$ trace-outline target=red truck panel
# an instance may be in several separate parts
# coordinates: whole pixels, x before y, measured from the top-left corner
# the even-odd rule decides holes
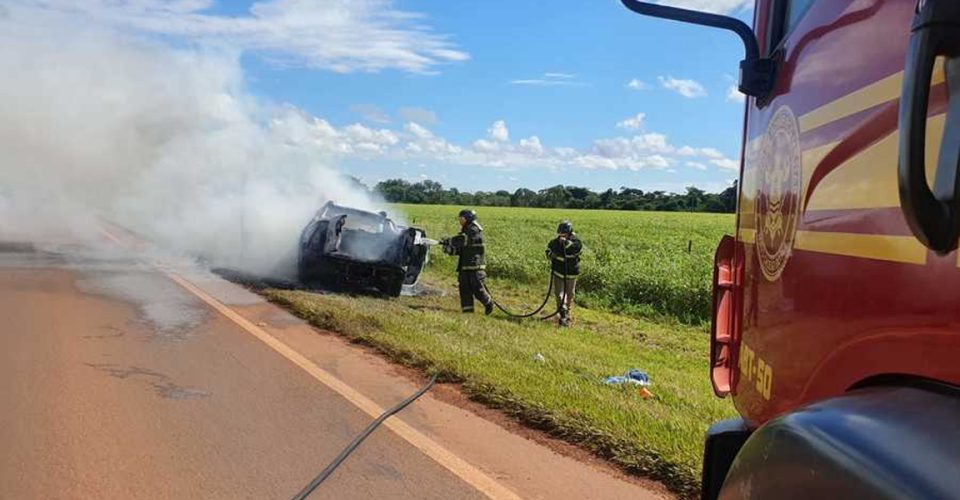
[[[957,253],[937,257],[912,236],[900,209],[897,182],[897,116],[905,56],[916,0],[817,0],[774,52],[780,58],[775,94],[764,102],[748,99],[737,239],[744,244],[743,314],[741,339],[734,352],[733,391],[736,407],[754,426],[807,402],[838,394],[863,380],[881,374],[906,374],[960,384],[960,271]],[[942,70],[936,73],[928,127],[928,150],[934,152],[943,130],[945,95]],[[770,0],[758,0],[755,26],[763,41]],[[929,155],[928,172],[937,155]]]

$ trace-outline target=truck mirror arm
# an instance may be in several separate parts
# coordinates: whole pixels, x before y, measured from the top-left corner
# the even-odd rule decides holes
[[[728,30],[733,32],[741,38],[745,49],[745,57],[740,64],[740,77],[738,89],[746,95],[764,99],[772,90],[776,65],[772,59],[760,57],[759,45],[752,29],[745,23],[733,17],[650,3],[638,0],[621,0],[622,4],[630,10],[638,14]]]

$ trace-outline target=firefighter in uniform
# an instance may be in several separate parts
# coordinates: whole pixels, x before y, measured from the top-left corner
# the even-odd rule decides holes
[[[462,313],[474,313],[474,297],[483,304],[487,316],[492,313],[494,306],[493,300],[484,287],[485,273],[485,252],[482,228],[476,219],[476,214],[473,210],[465,209],[459,212],[461,231],[457,235],[444,240],[444,249],[449,254],[459,256],[457,268],[460,300]]]
[[[552,286],[557,305],[560,325],[569,326],[571,319],[571,310],[574,298],[577,278],[580,273],[580,254],[582,250],[582,243],[574,232],[572,224],[568,221],[563,221],[558,225],[557,236],[547,244],[546,256],[551,259],[552,281]]]

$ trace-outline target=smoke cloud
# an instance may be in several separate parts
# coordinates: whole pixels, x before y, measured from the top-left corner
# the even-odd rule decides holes
[[[106,27],[77,26],[61,15],[8,8],[0,10],[0,183],[0,237],[91,237],[99,220],[113,221],[146,235],[166,248],[208,258],[220,265],[241,265],[254,272],[275,272],[282,259],[292,257],[300,230],[326,199],[373,210],[379,205],[331,168],[318,141],[315,120],[296,108],[261,103],[245,90],[239,52],[177,45]]]

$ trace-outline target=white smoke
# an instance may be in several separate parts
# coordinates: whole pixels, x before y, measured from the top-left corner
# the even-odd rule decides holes
[[[99,220],[114,221],[149,236],[167,248],[213,258],[219,264],[242,265],[255,272],[271,272],[283,257],[291,257],[301,228],[326,199],[372,210],[378,204],[332,169],[324,156],[323,134],[313,119],[291,107],[263,105],[246,92],[238,52],[174,46],[104,27],[80,27],[61,16],[41,12],[0,10],[0,240],[4,234],[91,236]]]

